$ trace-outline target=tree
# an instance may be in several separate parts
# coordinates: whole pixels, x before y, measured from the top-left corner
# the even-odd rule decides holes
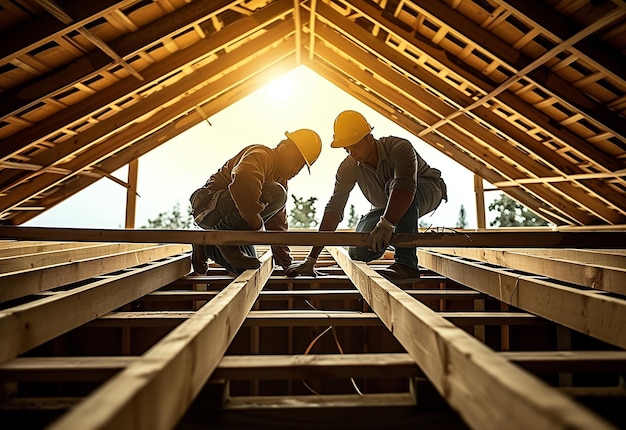
[[[499,213],[495,220],[490,222],[490,226],[506,227],[519,226],[547,226],[548,222],[526,208],[522,205],[503,193],[501,193],[499,198],[490,203],[488,207],[489,211],[495,211]]]
[[[290,210],[289,227],[300,228],[310,228],[315,226],[319,223],[315,217],[316,211],[314,204],[317,199],[316,197],[311,197],[306,201],[302,198],[298,198],[292,194],[292,198],[294,202],[295,207]]]
[[[183,216],[181,212],[179,203],[177,202],[172,209],[171,212],[160,212],[155,219],[148,219],[148,224],[141,227],[142,228],[157,229],[188,229],[192,224],[191,206],[187,207],[187,215]]]
[[[461,228],[466,228],[468,224],[466,218],[466,211],[463,204],[462,203],[459,212],[459,216],[456,225],[456,227]]]
[[[350,206],[348,222],[348,228],[355,228],[358,223],[360,217],[359,216],[356,212],[355,207],[352,203]]]

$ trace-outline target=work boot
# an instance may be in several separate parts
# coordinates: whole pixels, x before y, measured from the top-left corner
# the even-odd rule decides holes
[[[216,245],[222,255],[228,262],[232,266],[236,269],[256,269],[260,267],[260,262],[257,258],[249,256],[242,252],[238,246],[234,246]]]
[[[396,262],[384,269],[378,270],[377,272],[387,279],[391,281],[396,281],[412,279],[420,279],[420,272],[418,268],[415,268]]]
[[[200,275],[204,275],[207,273],[208,267],[207,261],[208,257],[206,255],[203,245],[192,244],[192,256],[191,256],[193,271]]]

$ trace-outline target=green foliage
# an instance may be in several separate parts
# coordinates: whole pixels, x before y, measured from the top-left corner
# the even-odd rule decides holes
[[[317,199],[316,197],[311,197],[306,201],[302,198],[298,198],[292,194],[292,198],[294,202],[295,207],[290,210],[289,227],[300,228],[311,228],[315,226],[319,223],[315,217],[316,211],[314,204]]]
[[[359,216],[356,212],[355,206],[351,203],[350,208],[348,222],[348,228],[355,228],[358,223],[360,217]]]
[[[459,212],[459,216],[456,225],[457,228],[466,228],[468,224],[466,218],[467,214],[463,204],[461,206]]]
[[[547,226],[548,222],[523,206],[502,192],[499,198],[490,203],[488,207],[489,211],[495,211],[499,213],[495,220],[490,222],[490,226],[506,227],[525,226]]]
[[[191,213],[191,207],[187,207],[187,214],[185,217],[181,212],[179,203],[176,203],[170,212],[162,212],[158,214],[156,218],[148,220],[148,224],[141,227],[141,228],[156,229],[187,229],[191,227],[193,219]]]

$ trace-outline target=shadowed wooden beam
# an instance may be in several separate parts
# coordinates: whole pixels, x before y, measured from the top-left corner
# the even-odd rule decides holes
[[[0,362],[13,358],[45,342],[84,324],[159,288],[189,272],[189,256],[179,255],[126,270],[122,272],[103,279],[99,279],[84,285],[8,309],[0,312],[0,333],[2,333],[0,345]]]
[[[461,329],[456,327],[426,306],[412,298],[399,288],[383,278],[362,262],[353,262],[343,248],[331,248],[330,252],[353,281],[371,307],[419,366],[444,398],[463,418],[470,427],[484,429],[526,429],[530,426],[536,428],[587,429],[591,428],[598,429],[613,428],[609,423],[574,402],[531,375],[523,371]]]
[[[259,300],[284,300],[296,298],[309,298],[331,300],[339,299],[358,300],[363,296],[355,289],[334,289],[332,290],[286,290],[262,291],[259,296]],[[487,297],[474,290],[406,290],[406,293],[417,299],[430,300],[434,299],[443,300],[454,300],[483,299]],[[169,290],[165,291],[158,291],[147,295],[142,298],[144,300],[153,301],[166,300],[164,301],[209,300],[219,293],[219,291]],[[310,279],[306,282],[312,282]]]
[[[174,428],[220,361],[258,296],[272,270],[272,254],[268,252],[261,257],[261,267],[256,270],[247,270],[237,278],[217,296],[197,311],[194,315],[171,332],[149,350],[138,360],[108,381],[90,396],[51,425],[49,429],[134,429],[169,429]]]
[[[243,326],[256,327],[283,327],[338,326],[358,327],[371,326],[380,326],[381,322],[375,313],[369,312],[347,311],[304,311],[284,310],[282,311],[251,311],[244,322]],[[144,312],[113,312],[89,323],[86,327],[169,327],[176,326],[194,316],[194,311],[146,311]],[[479,312],[475,311],[467,312],[456,312],[437,312],[438,315],[455,324],[463,326],[486,325],[537,325],[546,324],[545,321],[531,314],[523,312]]]
[[[86,241],[101,242],[169,243],[218,244],[232,245],[236,244],[336,246],[366,246],[368,233],[363,233],[348,231],[323,232],[311,231],[234,231],[212,230],[162,230],[140,229],[134,230],[112,229],[90,229],[0,226],[0,239]],[[547,231],[526,230],[515,232],[506,231],[490,232],[429,232],[412,234],[406,233],[393,234],[391,244],[396,246],[447,247],[509,247],[548,248],[613,248],[624,249],[626,241],[626,231]]]
[[[553,282],[540,275],[512,271],[506,268],[496,267],[478,262],[420,249],[417,254],[421,265],[448,278],[496,298],[501,301],[549,320],[622,348],[626,348],[626,299],[605,294],[596,290],[580,288]]]
[[[416,363],[407,353],[366,353],[360,354],[257,355],[237,356],[224,356],[210,377],[215,380],[223,379],[238,380],[262,379],[271,380],[306,378],[343,378],[352,377],[383,378],[410,377],[423,375]],[[23,382],[51,382],[104,381],[142,358],[135,356],[99,357],[89,356],[87,357],[30,357],[16,358],[0,365],[0,381]],[[530,352],[502,352],[498,354],[527,370],[537,373],[566,372],[601,373],[622,372],[626,371],[626,351],[534,351]]]

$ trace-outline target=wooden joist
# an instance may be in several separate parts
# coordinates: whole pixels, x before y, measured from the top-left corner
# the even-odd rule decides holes
[[[557,393],[539,380],[525,373],[504,358],[496,354],[476,339],[444,319],[371,270],[365,263],[352,261],[343,248],[332,248],[331,253],[355,284],[374,311],[417,363],[440,393],[471,427],[485,429],[517,428],[526,429],[531,422],[537,428],[599,429],[612,427],[609,423],[592,413],[581,408],[565,396]]]
[[[625,253],[623,249],[501,249],[516,258],[544,258],[544,266],[518,273],[515,267],[497,267],[495,262],[468,261],[469,256],[446,255],[444,246],[419,251],[422,277],[402,285],[391,284],[374,271],[389,264],[386,258],[365,264],[351,261],[345,249],[327,247],[318,266],[327,276],[288,278],[272,265],[268,245],[257,246],[263,267],[234,278],[214,267],[204,276],[190,276],[189,252],[127,268],[106,276],[97,275],[65,288],[29,293],[25,304],[8,304],[0,314],[1,347],[0,382],[35,389],[40,384],[101,383],[101,388],[84,398],[42,397],[37,401],[20,395],[0,406],[0,411],[37,412],[37,408],[55,408],[65,414],[51,428],[122,428],[131,422],[135,428],[174,428],[207,383],[247,389],[210,403],[211,410],[220,409],[222,414],[267,411],[271,417],[295,420],[304,409],[314,409],[321,420],[343,413],[357,420],[377,402],[377,417],[391,417],[402,406],[409,422],[420,423],[415,407],[423,384],[431,384],[471,428],[526,428],[528,424],[553,428],[612,428],[608,422],[561,394],[562,387],[550,387],[532,374],[564,382],[572,396],[622,396],[623,388],[611,385],[626,369],[625,351],[568,351],[570,331],[565,328],[577,309],[590,319],[603,314],[608,328],[590,324],[585,334],[596,339],[620,321],[622,299],[616,294],[548,279],[537,271],[549,267],[549,258],[596,267],[607,261],[618,268]],[[95,241],[66,244],[59,242],[23,242],[2,241],[8,251],[0,260],[19,262],[26,248],[34,249],[57,260],[37,270],[49,276],[56,264],[70,263],[84,252],[100,249],[102,258],[136,246]],[[104,333],[126,356],[26,356],[35,347],[50,340],[54,350],[63,349],[64,335],[90,338],[92,333]],[[303,395],[303,380],[324,387],[332,381],[349,384],[351,378],[363,378],[364,395],[334,395],[322,390],[315,396]],[[562,351],[514,351],[526,333],[542,333]],[[571,380],[591,374],[603,374],[599,386],[573,384]],[[336,326],[339,339],[325,339],[315,346],[316,355],[307,353],[321,334],[330,332]],[[319,242],[327,236],[293,231],[298,240]],[[372,394],[366,388],[394,386],[394,393]],[[301,259],[309,248],[292,246],[294,258]],[[219,240],[239,241],[238,232],[225,232]],[[274,234],[272,241],[289,240],[292,232]],[[513,352],[498,352],[486,346],[511,347]],[[519,306],[532,298],[536,296],[535,306]],[[173,250],[188,250],[188,245],[175,244]],[[409,389],[409,381],[416,385],[412,392],[395,392]],[[432,264],[430,258],[441,259],[446,263]],[[142,244],[135,249],[144,250],[154,246]],[[236,355],[224,355],[231,345]],[[271,386],[272,395],[262,395]],[[93,265],[88,258],[79,263]]]
[[[566,250],[561,250],[560,254],[539,255],[535,253],[512,249],[460,248],[438,248],[432,250],[440,253],[478,260],[518,270],[546,276],[553,279],[604,291],[626,295],[626,255],[604,253],[602,258],[596,253],[592,262],[586,262],[587,259],[583,257],[582,261],[571,256]]]
[[[97,318],[131,301],[157,289],[188,273],[189,269],[189,257],[185,254],[167,258],[130,269],[103,279],[94,280],[76,288],[0,311],[0,332],[2,336],[0,343],[0,363],[17,356],[47,341]],[[13,288],[20,288],[19,284]]]
[[[243,326],[250,327],[293,327],[348,326],[380,326],[381,322],[376,314],[372,312],[340,311],[322,311],[282,310],[280,311],[251,311],[247,316]],[[89,323],[86,327],[174,327],[195,315],[194,311],[148,311],[146,312],[113,312]],[[465,326],[484,325],[541,325],[546,323],[532,314],[521,312],[438,312],[439,316],[448,320],[454,324]]]
[[[212,374],[210,379],[243,380],[263,379],[270,380],[331,377],[336,378],[381,378],[410,377],[423,375],[416,363],[407,353],[368,353],[362,354],[261,355],[250,355],[224,356]],[[135,356],[105,357],[30,357],[16,358],[0,365],[0,381],[11,382],[51,382],[104,381],[142,358]],[[539,374],[561,372],[599,373],[626,372],[626,351],[533,351],[531,352],[500,352],[499,355],[531,372]]]
[[[524,272],[517,272],[431,251],[419,249],[418,253],[420,264],[455,281],[480,291],[501,301],[572,329],[584,333],[621,348],[626,348],[626,299],[603,294],[599,294],[597,290],[585,290],[564,284],[553,282],[540,275]]]
[[[94,249],[81,249],[69,251],[60,251],[50,258],[55,261],[46,262],[44,256],[37,264],[30,268],[21,268],[14,271],[3,271],[0,275],[0,302],[14,299],[61,286],[85,280],[100,275],[104,275],[125,269],[137,265],[146,263],[189,251],[190,246],[182,244],[169,244],[138,247],[128,247],[110,246],[121,250],[107,252],[105,247],[100,254]],[[11,261],[5,261],[7,266],[12,266]]]
[[[261,258],[262,264],[258,270],[248,270],[238,277],[213,300],[206,304],[191,317],[171,332],[145,354],[142,359],[128,367],[52,425],[51,429],[79,428],[84,429],[172,429],[184,413],[218,364],[254,302],[272,270],[272,253],[267,253]]]
[[[303,299],[309,299],[314,298],[319,299],[334,300],[338,299],[345,300],[357,300],[361,298],[361,294],[356,289],[326,290],[308,290],[265,290],[260,293],[259,300],[284,300],[300,298]],[[407,294],[420,300],[438,299],[443,300],[453,300],[484,299],[487,297],[474,290],[425,289],[423,290],[406,290]],[[205,291],[183,290],[168,290],[164,291],[157,291],[145,296],[139,300],[154,301],[168,301],[205,300],[209,300],[219,293],[219,290]]]

